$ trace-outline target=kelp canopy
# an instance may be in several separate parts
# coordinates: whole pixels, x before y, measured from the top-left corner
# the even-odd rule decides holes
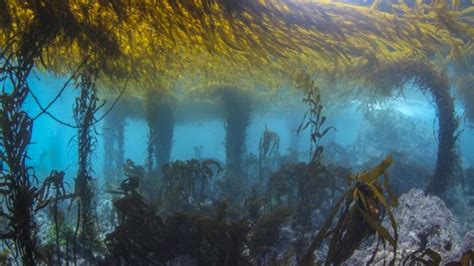
[[[474,9],[467,3],[454,1],[375,1],[368,5],[351,4],[333,1],[247,0],[143,0],[139,1],[35,0],[28,1],[0,0],[0,41],[3,51],[10,49],[18,51],[26,49],[34,43],[40,50],[36,66],[58,73],[72,72],[87,58],[97,63],[102,73],[99,79],[105,84],[111,84],[110,79],[132,77],[133,94],[140,94],[144,88],[164,89],[179,81],[197,88],[216,83],[251,88],[257,83],[273,88],[293,79],[294,75],[302,69],[312,73],[330,73],[337,69],[340,73],[346,66],[365,66],[403,58],[428,58],[453,56],[473,40],[474,30],[472,26]]]

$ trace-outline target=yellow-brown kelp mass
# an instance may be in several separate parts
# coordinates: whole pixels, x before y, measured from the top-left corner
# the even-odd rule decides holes
[[[74,70],[88,55],[98,61],[103,72],[102,81],[112,76],[125,77],[131,75],[138,83],[133,90],[138,92],[144,83],[154,84],[157,80],[168,85],[178,80],[192,80],[194,86],[206,85],[210,82],[231,83],[236,86],[250,85],[247,77],[253,77],[252,83],[272,84],[293,75],[293,71],[303,68],[312,71],[331,71],[348,66],[372,64],[400,58],[426,58],[438,55],[446,56],[473,40],[472,7],[465,8],[457,1],[434,1],[430,5],[418,0],[414,3],[392,3],[388,1],[374,1],[371,6],[365,6],[329,1],[285,1],[281,0],[241,1],[220,0],[110,1],[85,1],[81,0],[63,1],[14,1],[2,0],[0,6],[4,7],[0,17],[2,51],[11,45],[13,49],[21,49],[31,42],[31,36],[35,35],[34,41],[41,45],[41,55],[36,66],[62,73]]]

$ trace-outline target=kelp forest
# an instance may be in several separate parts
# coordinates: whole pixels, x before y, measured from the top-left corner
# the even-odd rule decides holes
[[[265,265],[474,265],[474,3],[470,0],[49,0],[0,0],[0,82],[1,86],[0,145],[0,265],[214,265],[218,266]]]

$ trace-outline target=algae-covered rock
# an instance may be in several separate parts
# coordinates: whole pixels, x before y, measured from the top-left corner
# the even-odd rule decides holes
[[[467,232],[464,236],[464,240],[461,249],[462,253],[463,253],[469,250],[473,250],[474,248],[474,230]]]
[[[443,200],[436,196],[429,195],[423,191],[418,189],[412,189],[407,193],[402,195],[399,199],[399,206],[393,210],[398,227],[398,248],[397,252],[398,260],[402,260],[411,253],[417,250],[429,248],[440,254],[444,262],[448,262],[458,258],[461,250],[461,239],[459,235],[458,225],[455,218]],[[346,263],[346,265],[364,265],[371,257],[374,249],[377,243],[372,243],[370,247],[360,247]],[[383,264],[384,260],[387,262],[392,258],[391,250],[381,251],[375,255],[374,265]],[[388,225],[387,219],[383,222]]]

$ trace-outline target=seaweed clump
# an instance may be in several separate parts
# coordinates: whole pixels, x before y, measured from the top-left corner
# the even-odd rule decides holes
[[[371,236],[377,234],[378,243],[369,264],[372,262],[381,242],[385,248],[385,242],[387,242],[392,246],[394,256],[389,265],[394,265],[396,255],[398,235],[396,222],[390,207],[397,205],[396,199],[392,194],[390,190],[388,178],[385,173],[387,169],[393,162],[392,158],[389,156],[377,166],[370,170],[354,176],[349,179],[349,189],[344,195],[336,204],[322,227],[314,238],[305,255],[301,261],[301,265],[312,265],[314,258],[313,253],[326,238],[330,238],[329,243],[329,249],[325,261],[326,264],[334,264],[338,265],[348,259],[359,246]],[[385,214],[388,214],[393,235],[382,225]],[[384,175],[384,190],[379,183],[378,179],[382,175]],[[340,211],[339,217],[334,228],[331,228],[334,219]],[[384,191],[389,194],[387,198],[384,194]]]
[[[162,233],[163,222],[144,201],[143,197],[138,194],[131,194],[117,200],[114,205],[119,214],[119,224],[114,231],[106,236],[105,244],[109,247],[111,256],[110,260],[114,259],[115,263],[131,265],[139,263],[158,264],[163,261],[162,254],[156,254],[155,251],[162,251],[164,255],[167,247],[161,244],[163,238]]]
[[[103,263],[134,264],[151,264],[160,265],[186,259],[191,262],[201,265],[251,265],[256,262],[256,254],[266,253],[274,245],[273,241],[279,241],[278,229],[290,218],[290,211],[281,209],[262,216],[254,224],[247,217],[233,218],[228,215],[228,204],[218,204],[215,209],[207,214],[199,212],[190,211],[173,213],[164,220],[153,206],[147,203],[139,193],[124,194],[124,196],[113,203],[119,213],[119,224],[114,231],[106,236],[106,243],[109,253]]]
[[[213,181],[223,170],[218,162],[209,159],[200,161],[195,159],[185,161],[178,161],[166,164],[162,168],[162,172],[163,176],[160,188],[160,201],[164,212],[173,212],[186,210],[203,203],[206,198],[210,198]]]

